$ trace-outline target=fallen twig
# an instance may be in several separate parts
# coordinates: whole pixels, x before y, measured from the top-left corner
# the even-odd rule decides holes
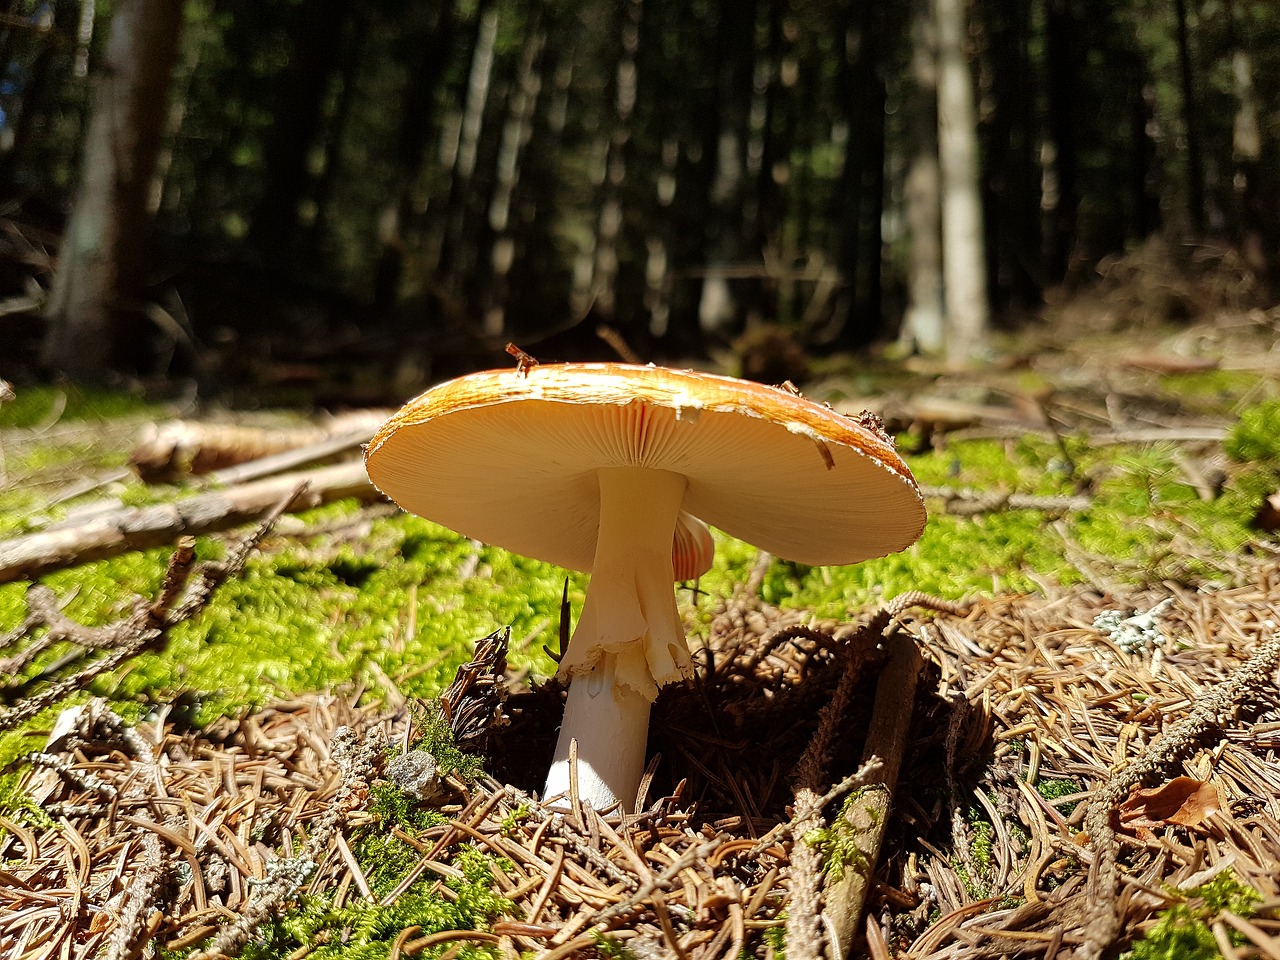
[[[864,765],[879,760],[879,766],[873,781],[865,785],[857,800],[844,813],[845,824],[857,837],[858,861],[847,866],[840,877],[826,886],[824,911],[836,949],[831,950],[834,957],[849,956],[887,827],[899,770],[905,753],[912,718],[916,685],[923,662],[919,649],[910,635],[894,630],[888,634],[889,657],[881,673],[863,757]]]
[[[1089,496],[1052,496],[982,491],[965,488],[926,485],[921,487],[923,497],[943,500],[944,513],[965,515],[1006,510],[1036,510],[1054,513],[1079,512],[1089,509],[1094,501]]]

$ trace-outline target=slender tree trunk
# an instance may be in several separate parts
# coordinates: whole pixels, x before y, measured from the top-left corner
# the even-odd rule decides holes
[[[335,72],[340,78],[340,89],[323,140],[323,165],[315,180],[312,193],[315,215],[304,237],[303,255],[316,263],[321,259],[332,230],[334,216],[331,206],[336,186],[342,181],[345,171],[343,147],[347,144],[348,125],[360,100],[357,84],[370,24],[369,11],[362,6],[352,12],[350,25]]]
[[[1145,61],[1134,65],[1142,79],[1132,92],[1130,121],[1131,139],[1130,191],[1132,212],[1130,238],[1140,241],[1150,236],[1160,228],[1161,216],[1159,196],[1156,189],[1158,157],[1155,143],[1150,132],[1155,112],[1155,89],[1148,76]]]
[[[250,241],[260,250],[275,256],[295,253],[302,202],[307,199],[314,182],[309,166],[309,154],[320,138],[330,80],[337,68],[346,19],[352,12],[345,0],[305,0],[296,11],[295,41],[289,61],[280,78],[270,137],[266,146],[263,190],[251,216]]]
[[[868,327],[879,327],[862,314],[862,288],[865,282],[865,262],[870,259],[864,227],[867,220],[868,175],[874,161],[875,141],[883,136],[883,103],[878,117],[873,110],[878,38],[871,26],[875,4],[846,0],[839,36],[842,40],[837,99],[845,133],[843,164],[833,200],[832,220],[837,232],[836,264],[843,286],[843,294],[838,299],[839,338],[844,346],[856,347],[867,341]],[[880,124],[879,134],[870,131],[875,124]],[[878,251],[873,269],[879,269]]]
[[[960,367],[977,359],[985,349],[989,316],[981,204],[979,192],[977,138],[973,83],[965,50],[965,0],[935,0],[938,52],[939,157],[942,189],[942,227],[948,363]]]
[[[472,192],[494,71],[495,52],[501,9],[491,0],[481,0],[476,11],[476,25],[464,102],[455,124],[456,134],[448,139],[445,146],[444,166],[450,175],[450,187],[445,216],[445,233],[441,244],[436,270],[455,293],[465,285],[464,280],[478,263],[476,244],[468,235],[474,206]]]
[[[1079,203],[1077,134],[1078,126],[1076,106],[1082,84],[1078,22],[1074,0],[1046,0],[1046,39],[1048,123],[1053,150],[1051,162],[1046,165],[1051,177],[1044,201],[1047,213],[1045,262],[1048,282],[1058,282],[1067,277],[1076,242]]]
[[[715,55],[718,98],[716,127],[705,132],[709,142],[704,149],[714,160],[714,173],[710,185],[707,226],[707,259],[698,311],[701,330],[723,335],[733,333],[740,311],[726,276],[726,268],[742,254],[743,242],[742,232],[745,177],[745,155],[754,64],[754,37],[756,17],[756,0],[719,0]]]
[[[487,302],[484,318],[484,333],[492,337],[503,337],[507,332],[506,314],[511,272],[516,255],[516,241],[511,221],[513,200],[520,177],[524,150],[529,141],[541,85],[541,71],[539,67],[546,38],[541,25],[540,10],[530,15],[518,73],[508,97],[507,113],[497,160],[496,182],[489,206],[489,225],[494,237],[490,259],[491,278],[487,291]]]
[[[909,233],[908,301],[903,334],[921,353],[940,356],[945,348],[941,230],[941,194],[938,149],[936,34],[931,0],[915,0],[913,13],[911,66],[914,88],[910,104],[910,130],[915,144],[905,184],[906,219]]]
[[[1235,169],[1234,181],[1237,201],[1236,235],[1249,265],[1259,273],[1274,279],[1280,267],[1277,257],[1279,235],[1273,205],[1269,213],[1266,198],[1270,192],[1274,198],[1274,172],[1269,173],[1263,162],[1263,142],[1258,94],[1254,82],[1254,65],[1253,58],[1243,39],[1249,32],[1240,29],[1238,21],[1242,13],[1230,1],[1227,6],[1232,80],[1236,103],[1233,131],[1233,161]]]
[[[632,131],[632,119],[637,97],[637,55],[643,11],[643,0],[626,0],[616,6],[619,22],[619,56],[613,84],[613,119],[604,158],[604,174],[599,218],[597,224],[593,273],[594,312],[604,319],[612,322],[618,309],[619,241],[623,226],[623,190],[627,169],[627,157]]]
[[[1205,181],[1199,122],[1196,113],[1196,102],[1194,77],[1187,20],[1186,0],[1174,0],[1175,20],[1183,126],[1186,143],[1187,185],[1187,198],[1189,221],[1192,230],[1197,237],[1202,236],[1205,228]]]
[[[431,7],[431,15],[419,40],[419,55],[413,65],[402,101],[402,113],[396,151],[392,188],[379,219],[379,253],[374,280],[373,311],[375,317],[385,317],[397,302],[404,273],[405,256],[408,244],[405,235],[406,228],[412,217],[414,187],[422,172],[428,143],[435,128],[435,99],[448,63],[448,53],[455,33],[454,0],[443,0]]]
[[[788,212],[789,183],[791,174],[790,154],[795,141],[796,115],[795,91],[800,68],[793,46],[799,29],[790,0],[772,0],[769,5],[762,117],[762,128],[759,135],[759,167],[756,177],[756,235],[754,246],[788,270],[804,253],[796,248],[793,236],[784,229]],[[773,304],[778,322],[784,326],[792,326],[801,314],[797,301],[797,284],[785,274],[778,282]]]
[[[978,39],[983,43],[980,58],[985,105],[980,126],[982,136],[984,223],[988,266],[988,285],[994,309],[1026,307],[1040,302],[1040,290],[1036,279],[1040,274],[1036,260],[1040,247],[1039,224],[1039,162],[1035,152],[1039,133],[1035,107],[1036,87],[1032,77],[1028,46],[1031,32],[1031,4],[979,0],[975,9],[982,24]]]
[[[138,315],[136,300],[141,285],[146,234],[149,225],[148,196],[167,112],[165,108],[183,20],[183,4],[174,0],[116,0],[104,62],[95,83],[92,113],[85,142],[80,185],[63,241],[42,358],[48,366],[83,379],[101,379],[127,359],[127,319]]]

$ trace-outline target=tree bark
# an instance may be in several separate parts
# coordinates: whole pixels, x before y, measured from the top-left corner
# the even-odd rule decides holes
[[[931,0],[915,0],[913,12],[911,70],[914,87],[910,104],[910,132],[914,141],[912,158],[905,182],[906,221],[909,233],[908,302],[904,323],[903,338],[913,343],[916,349],[927,355],[941,355],[945,348],[940,199],[941,195],[938,150],[936,31],[933,21]]]
[[[352,10],[343,0],[307,0],[298,8],[293,32],[296,37],[288,64],[280,78],[270,138],[266,144],[263,191],[252,213],[250,238],[256,248],[274,257],[294,253],[301,219],[300,208],[315,182],[309,168],[309,154],[319,140],[325,120],[325,107],[330,81],[338,65],[346,19]]]
[[[122,0],[115,7],[103,68],[96,79],[91,117],[86,138],[79,189],[64,239],[49,315],[50,325],[43,347],[44,364],[80,379],[100,380],[122,365],[128,366],[126,337],[128,318],[139,316],[136,304],[142,278],[146,233],[149,225],[148,196],[167,112],[165,108],[183,20],[181,0]]]
[[[1187,20],[1186,0],[1174,0],[1176,35],[1183,125],[1186,144],[1187,205],[1190,227],[1197,237],[1203,236],[1205,227],[1205,178],[1199,124],[1197,116],[1194,77]]]
[[[961,367],[975,361],[985,348],[989,318],[981,205],[979,192],[977,138],[973,83],[964,46],[966,15],[964,0],[935,0],[938,52],[939,157],[942,191],[942,228],[948,364]]]
[[[423,34],[416,39],[420,54],[412,66],[402,100],[402,113],[393,170],[392,188],[379,220],[379,253],[374,280],[373,311],[375,317],[382,318],[389,314],[399,298],[408,243],[405,232],[413,214],[413,190],[422,172],[428,143],[435,128],[437,92],[449,62],[448,55],[455,33],[454,0],[443,0],[432,6]]]
[[[540,65],[546,40],[541,21],[541,10],[530,12],[519,69],[507,96],[507,112],[497,159],[496,180],[489,204],[489,226],[493,236],[490,258],[490,280],[486,293],[483,327],[486,336],[501,338],[508,332],[506,312],[510,294],[510,274],[517,255],[517,243],[512,224],[513,201],[520,178],[525,149],[530,139],[542,81]]]
[[[1073,0],[1047,0],[1045,32],[1046,54],[1046,88],[1048,104],[1048,127],[1053,146],[1053,158],[1050,168],[1052,179],[1043,201],[1047,211],[1045,262],[1048,282],[1059,282],[1067,276],[1077,236],[1077,218],[1080,201],[1077,152],[1078,130],[1076,102],[1083,84],[1077,16]]]
[[[744,239],[742,235],[746,161],[745,157],[755,53],[756,0],[720,0],[714,54],[717,93],[716,123],[704,133],[704,156],[714,159],[714,173],[710,182],[707,204],[706,240],[707,258],[698,311],[700,329],[706,333],[732,336],[740,318],[740,308],[726,275],[726,268],[743,254]]]
[[[1231,69],[1236,106],[1232,134],[1232,151],[1237,204],[1236,221],[1236,238],[1250,267],[1273,281],[1280,270],[1277,254],[1280,243],[1280,233],[1275,224],[1274,208],[1275,180],[1270,165],[1265,163],[1259,98],[1254,79],[1254,59],[1244,40],[1249,31],[1240,29],[1239,19],[1244,15],[1230,1],[1227,6]]]

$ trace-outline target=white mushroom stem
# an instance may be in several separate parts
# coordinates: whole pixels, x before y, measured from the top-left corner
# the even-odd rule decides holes
[[[672,541],[687,482],[682,474],[636,467],[612,467],[599,470],[600,516],[595,559],[582,613],[559,672],[571,682],[564,717],[544,796],[568,795],[570,743],[576,741],[578,796],[600,811],[620,799],[628,809],[634,802],[643,771],[650,708],[660,685],[686,677],[690,663],[673,587]]]

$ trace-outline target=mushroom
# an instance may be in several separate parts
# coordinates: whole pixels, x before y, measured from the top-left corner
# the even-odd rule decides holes
[[[919,538],[926,515],[916,482],[874,418],[849,419],[788,389],[696,372],[626,364],[543,364],[514,370],[478,372],[434,387],[405,405],[382,426],[365,450],[370,480],[404,508],[477,539],[591,575],[581,615],[558,671],[570,687],[558,744],[543,796],[563,795],[569,787],[571,746],[576,741],[578,795],[598,809],[634,801],[643,770],[650,706],[661,686],[691,676],[691,661],[672,583],[705,572],[713,549],[703,521],[778,556],[811,565],[846,564],[901,550]]]

